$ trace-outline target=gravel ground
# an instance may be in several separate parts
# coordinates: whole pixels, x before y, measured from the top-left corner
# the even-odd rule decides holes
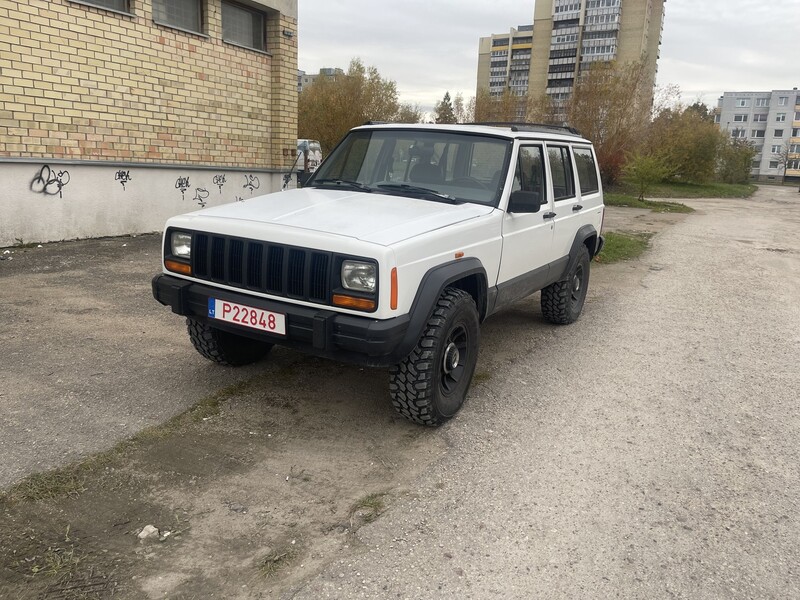
[[[491,339],[482,353],[494,376],[474,392],[464,412],[446,429],[450,450],[419,481],[418,494],[359,532],[363,552],[338,561],[306,586],[294,598],[781,598],[800,597],[799,455],[800,323],[800,196],[792,190],[764,187],[750,200],[688,200],[699,212],[655,237],[652,250],[639,262],[596,271],[583,318],[571,327],[551,331],[544,344],[530,346],[524,324],[511,338]],[[522,319],[512,311],[497,320]]]
[[[12,252],[0,265],[0,338],[4,341],[0,367],[0,489],[20,478],[97,452],[237,382],[247,381],[260,397],[238,400],[226,408],[217,433],[194,459],[185,439],[163,440],[159,462],[173,456],[179,467],[159,466],[168,475],[157,482],[164,509],[195,503],[190,534],[154,557],[129,557],[131,533],[87,540],[86,565],[109,544],[149,585],[119,582],[120,597],[199,597],[198,589],[214,590],[206,597],[285,598],[800,598],[798,503],[800,304],[800,196],[793,189],[764,187],[750,200],[688,200],[699,212],[688,217],[609,209],[607,227],[635,231],[660,231],[643,259],[594,269],[583,317],[568,328],[543,323],[535,296],[493,317],[483,325],[479,375],[463,411],[441,430],[415,429],[391,416],[382,376],[278,350],[269,363],[231,371],[213,367],[190,350],[181,319],[151,300],[148,280],[158,269],[158,236],[62,243]],[[304,467],[312,478],[292,480],[307,495],[285,498],[288,525],[311,533],[327,550],[298,556],[290,571],[268,581],[245,574],[275,541],[277,530],[253,508],[251,521],[204,531],[210,518],[243,519],[226,494],[254,506],[281,506],[279,486],[258,485],[267,474],[302,473]],[[320,531],[325,504],[314,514],[305,507],[319,503],[320,482],[327,485],[339,521],[362,491],[387,490],[387,510],[376,521],[335,539]],[[297,460],[305,438],[318,457]],[[193,490],[192,467],[203,479],[203,497]],[[168,479],[191,479],[184,488],[169,489]],[[81,498],[64,504],[80,519]],[[277,423],[281,452],[270,445]],[[367,459],[347,464],[348,451]],[[263,383],[266,374],[280,376],[277,384]],[[217,457],[217,471],[208,472],[209,457]]]

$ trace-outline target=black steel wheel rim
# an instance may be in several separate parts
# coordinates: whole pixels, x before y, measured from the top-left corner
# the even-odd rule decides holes
[[[440,372],[440,387],[444,395],[449,395],[457,392],[466,375],[466,365],[468,361],[468,349],[469,335],[464,324],[457,324],[450,332],[445,341]]]
[[[573,303],[577,303],[581,301],[584,291],[584,271],[582,265],[579,265],[574,274],[571,281],[571,299]]]

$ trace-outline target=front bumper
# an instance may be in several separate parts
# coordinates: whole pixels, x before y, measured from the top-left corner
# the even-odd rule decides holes
[[[411,350],[413,345],[406,340],[409,323],[408,315],[385,320],[381,320],[338,313],[330,310],[311,308],[220,289],[160,273],[152,279],[153,295],[158,302],[171,308],[174,313],[207,322],[211,321],[208,316],[208,298],[214,298],[279,313],[286,315],[286,336],[267,333],[217,320],[213,320],[214,327],[240,335],[292,348],[306,353],[361,365],[384,367],[399,363]]]

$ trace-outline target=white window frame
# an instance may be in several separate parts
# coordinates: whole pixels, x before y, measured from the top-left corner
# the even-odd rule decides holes
[[[744,108],[749,106],[749,102],[748,99],[742,98],[736,100],[736,107],[739,108]]]

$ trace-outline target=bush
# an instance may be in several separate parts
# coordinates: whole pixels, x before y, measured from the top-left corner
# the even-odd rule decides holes
[[[752,160],[756,154],[756,150],[752,145],[745,141],[737,139],[731,139],[720,148],[717,170],[717,175],[719,180],[726,183],[747,183],[750,175]]]

